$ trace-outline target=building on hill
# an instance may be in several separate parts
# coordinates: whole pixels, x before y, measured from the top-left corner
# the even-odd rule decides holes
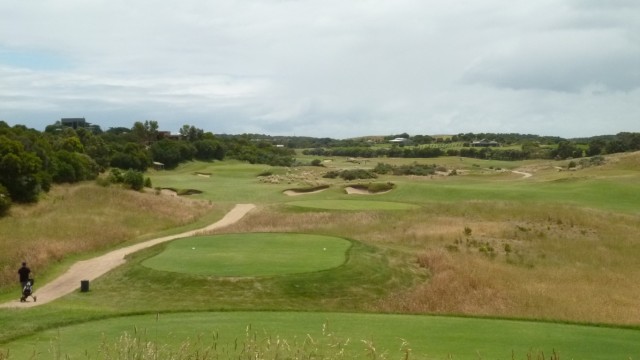
[[[87,123],[85,118],[62,118],[61,121],[61,125],[65,127],[70,127],[74,129],[82,128],[86,127],[88,123]]]
[[[75,130],[82,128],[86,129],[95,133],[101,132],[100,126],[92,124],[87,122],[85,118],[61,118],[60,123],[61,127],[69,127]]]
[[[490,141],[486,139],[483,139],[479,141],[474,141],[470,144],[472,148],[473,147],[499,147],[500,145],[498,142],[494,141]]]

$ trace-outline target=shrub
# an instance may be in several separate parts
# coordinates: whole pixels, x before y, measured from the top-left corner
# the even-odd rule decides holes
[[[347,181],[351,180],[360,179],[368,179],[377,178],[377,175],[367,170],[359,169],[356,169],[352,170],[344,170],[340,173],[340,177]]]
[[[323,175],[324,178],[330,178],[334,179],[338,177],[348,181],[352,180],[361,179],[370,179],[377,178],[377,175],[370,171],[362,169],[352,169],[354,170],[331,171],[328,172]]]
[[[110,177],[101,177],[103,176],[96,178],[96,184],[103,187],[107,187],[110,186],[111,182],[109,178]]]
[[[390,182],[386,182],[388,183],[370,183],[368,186],[368,191],[374,193],[382,192],[392,190],[395,186],[396,185]]]
[[[373,170],[373,172],[380,174],[385,174],[392,173],[394,168],[392,165],[384,163],[378,163],[376,167]]]
[[[336,171],[330,171],[323,175],[324,178],[329,178],[333,179],[337,178],[340,174],[340,172]]]
[[[109,181],[112,183],[122,183],[124,180],[124,175],[120,169],[118,168],[112,168],[110,171],[109,177]]]
[[[4,216],[8,211],[10,209],[11,205],[12,204],[10,195],[8,191],[5,187],[0,184],[0,216]]]
[[[142,173],[138,171],[134,170],[127,170],[123,177],[123,184],[124,184],[133,190],[142,190],[144,183],[144,178]]]
[[[414,163],[409,165],[394,166],[389,164],[379,163],[373,170],[374,173],[382,174],[386,174],[391,173],[394,175],[411,175],[424,176],[433,175],[436,170],[436,165],[430,165]],[[443,167],[439,167],[439,171],[447,171],[447,169]]]
[[[465,236],[470,237],[472,233],[472,229],[469,227],[465,226],[464,231]]]

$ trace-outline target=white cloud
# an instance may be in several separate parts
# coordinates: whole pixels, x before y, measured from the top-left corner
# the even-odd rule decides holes
[[[640,13],[635,1],[560,1],[542,0],[528,3],[498,0],[448,2],[443,0],[353,1],[325,0],[247,0],[225,1],[185,0],[171,4],[148,0],[43,0],[0,4],[0,48],[58,60],[63,66],[37,68],[26,62],[21,66],[0,57],[0,119],[41,128],[63,116],[83,116],[103,126],[130,126],[139,119],[156,119],[163,128],[176,129],[187,122],[214,132],[256,132],[339,137],[393,133],[428,134],[454,132],[528,132],[569,137],[640,130],[638,119],[640,63]]]

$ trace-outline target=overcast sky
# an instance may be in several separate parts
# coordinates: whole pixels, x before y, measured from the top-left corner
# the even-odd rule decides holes
[[[110,127],[131,127],[135,121],[156,120],[162,129],[176,132],[185,123],[215,133],[254,133],[341,138],[368,135],[412,134],[454,134],[462,132],[512,132],[559,136],[567,138],[640,131],[640,0],[231,0],[38,0],[18,1],[0,0],[0,120],[42,130],[62,117],[83,117],[106,130]]]

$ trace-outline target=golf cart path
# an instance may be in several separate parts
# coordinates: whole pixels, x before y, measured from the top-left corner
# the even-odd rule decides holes
[[[98,257],[78,262],[74,264],[61,276],[40,288],[36,286],[34,293],[37,297],[38,301],[34,303],[30,297],[28,302],[22,303],[18,300],[0,304],[0,308],[13,307],[30,307],[45,304],[56,299],[79,289],[81,280],[93,280],[122,264],[125,263],[125,256],[146,248],[165,242],[180,238],[194,236],[215,229],[221,228],[232,224],[238,221],[242,218],[250,211],[256,207],[252,204],[237,204],[233,209],[226,214],[223,218],[216,222],[203,228],[182,233],[154,239],[118,249]]]

